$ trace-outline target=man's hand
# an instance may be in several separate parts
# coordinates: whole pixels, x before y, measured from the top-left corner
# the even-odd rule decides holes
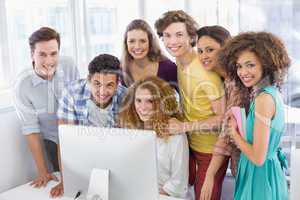
[[[58,178],[54,175],[47,172],[46,173],[40,174],[35,180],[30,183],[30,185],[36,188],[45,187],[50,180],[58,181]]]
[[[186,130],[185,123],[180,121],[179,120],[175,118],[171,118],[168,122],[169,123],[168,126],[168,133],[172,135],[173,134],[181,134],[186,132]]]
[[[56,198],[62,196],[64,192],[63,182],[61,181],[60,183],[51,189],[50,194],[51,198]]]

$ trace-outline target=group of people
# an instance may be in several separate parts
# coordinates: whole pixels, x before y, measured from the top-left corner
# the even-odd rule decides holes
[[[161,39],[167,51],[176,60],[176,64],[161,52],[156,35],[145,20],[135,19],[128,25],[124,35],[123,46],[123,54],[121,60],[111,54],[99,54],[88,64],[88,76],[84,79],[79,79],[78,68],[68,59],[63,57],[59,58],[60,41],[59,34],[51,28],[43,27],[33,33],[29,39],[33,67],[30,73],[23,74],[16,93],[16,107],[22,122],[22,131],[26,138],[36,164],[39,176],[30,184],[35,187],[45,186],[50,180],[58,180],[51,171],[61,171],[60,152],[58,137],[58,124],[71,124],[89,126],[155,130],[157,137],[158,182],[160,194],[189,199],[188,191],[189,185],[193,187],[195,200],[216,200],[221,198],[222,184],[229,164],[235,179],[234,199],[250,200],[257,199],[284,200],[288,199],[288,191],[283,169],[287,164],[279,147],[280,139],[284,130],[284,119],[283,104],[280,93],[280,87],[290,62],[285,46],[279,38],[268,32],[248,32],[232,37],[226,29],[220,26],[206,26],[199,29],[194,19],[182,10],[165,12],[155,23],[156,32]],[[245,107],[247,113],[245,137],[241,135],[237,128],[237,123],[230,109],[233,106]],[[63,176],[60,183],[50,190],[52,198],[63,195]],[[46,166],[49,159],[51,168]]]

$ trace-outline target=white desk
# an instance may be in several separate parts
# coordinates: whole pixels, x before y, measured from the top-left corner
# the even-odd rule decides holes
[[[58,198],[53,199],[49,196],[51,188],[55,186],[57,182],[52,181],[48,183],[47,187],[38,189],[32,187],[28,184],[25,184],[0,194],[0,200],[18,200],[22,199],[39,200],[56,200],[54,199],[62,200],[73,200],[73,198],[64,197]],[[159,200],[181,200],[177,198],[173,198],[165,196],[160,195],[160,196]]]

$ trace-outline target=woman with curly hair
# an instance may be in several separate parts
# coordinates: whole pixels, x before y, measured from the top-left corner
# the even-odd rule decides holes
[[[228,134],[241,151],[236,180],[234,199],[239,200],[241,199],[246,200],[260,199],[269,200],[287,200],[288,196],[287,183],[282,168],[287,166],[285,158],[279,147],[281,137],[284,131],[284,107],[280,92],[280,87],[283,81],[284,76],[290,64],[290,60],[285,47],[279,38],[270,33],[262,32],[247,32],[237,36],[227,43],[221,51],[219,57],[220,64],[225,67],[226,72],[230,78],[234,80],[238,88],[242,91],[246,87],[250,92],[250,94],[246,93],[241,95],[246,95],[251,101],[248,112],[246,122],[246,138],[242,137],[237,128],[237,124],[231,112],[227,113],[229,118],[229,129]]]
[[[153,32],[151,28],[147,22],[141,19],[136,19],[129,23],[127,27],[124,35],[123,46],[122,64],[123,74],[124,79],[122,84],[128,87],[135,82],[148,76],[156,76],[168,82],[177,89],[177,69],[176,64],[163,55],[158,42],[157,38]]]
[[[166,132],[166,127],[170,118],[181,118],[180,110],[176,98],[175,90],[166,82],[156,77],[148,77],[135,83],[129,88],[125,97],[124,98],[119,116],[119,124],[122,128],[155,130],[157,137],[157,148],[158,170],[158,180],[160,193],[166,195],[183,198],[187,198],[188,184],[188,160],[189,156],[188,149],[188,142],[185,134],[173,135],[168,135]]]

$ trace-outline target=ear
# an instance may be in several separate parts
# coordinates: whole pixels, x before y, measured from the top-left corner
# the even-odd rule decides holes
[[[34,52],[32,51],[31,50],[31,55],[32,65],[34,69],[35,63],[35,61],[33,57]]]
[[[31,57],[32,61],[34,61],[33,54],[34,54],[34,50],[32,51],[31,52]]]
[[[197,43],[197,37],[195,36],[190,38],[190,43],[193,48]]]
[[[87,79],[90,83],[92,76],[91,74],[88,74]]]

